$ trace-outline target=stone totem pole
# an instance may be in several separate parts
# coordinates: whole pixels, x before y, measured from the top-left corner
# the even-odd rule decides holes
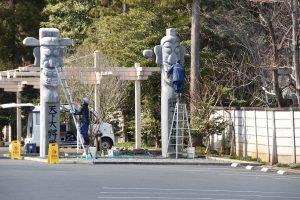
[[[58,76],[56,72],[55,67],[63,66],[63,56],[64,52],[62,46],[68,46],[72,45],[72,40],[68,38],[59,39],[59,30],[55,28],[41,28],[39,31],[39,40],[31,37],[28,37],[23,40],[23,44],[29,46],[37,46],[34,49],[34,54],[35,60],[34,65],[37,67],[41,67],[40,74],[40,157],[46,157],[49,143],[56,143],[60,142],[60,104],[59,85],[59,81]]]
[[[180,60],[182,65],[184,65],[185,48],[180,45],[180,41],[176,34],[176,28],[170,28],[166,30],[166,35],[161,40],[161,44],[154,47],[154,52],[156,56],[156,64],[162,65],[161,78],[161,131],[162,153],[162,157],[167,157],[168,143],[168,135],[170,130],[174,109],[176,102],[176,96],[173,88],[172,81],[172,77],[168,77],[167,74],[168,69],[170,69],[172,65],[176,63],[177,60]],[[144,50],[142,54],[146,57],[152,57],[152,50]]]

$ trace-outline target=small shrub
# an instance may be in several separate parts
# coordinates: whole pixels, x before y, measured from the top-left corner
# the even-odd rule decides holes
[[[135,142],[125,142],[123,143],[118,143],[114,144],[114,147],[120,148],[124,148],[131,149],[135,148]]]
[[[253,158],[250,156],[242,157],[244,156],[231,156],[228,158],[233,159],[247,161],[249,161],[262,162],[260,158]]]
[[[278,163],[277,162],[276,167],[280,167],[289,168],[290,166],[288,164]]]

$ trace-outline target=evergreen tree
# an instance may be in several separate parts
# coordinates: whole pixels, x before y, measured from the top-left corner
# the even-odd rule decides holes
[[[42,0],[2,0],[0,3],[0,71],[16,68],[25,65],[31,64],[33,60],[32,49],[23,45],[22,40],[26,37],[30,36],[38,38],[39,24],[42,18],[41,16],[41,12],[46,3]],[[1,131],[4,125],[15,123],[16,114],[10,109],[0,109],[0,129]],[[25,91],[22,94],[22,102],[33,102],[32,98],[37,99],[38,91],[26,86]],[[9,92],[5,92],[0,88],[0,104],[16,102],[16,97],[15,93]]]
[[[23,64],[27,64],[29,62],[33,59],[32,53],[32,49],[24,46],[21,41],[28,36],[38,37],[39,25],[41,18],[40,13],[44,6],[44,0],[4,0],[0,5],[0,69],[2,70],[15,68]]]
[[[91,13],[91,9],[96,5],[94,0],[47,0],[47,5],[43,11],[43,13],[46,18],[46,20],[41,23],[41,27],[54,28],[59,28],[62,37],[70,37],[73,41],[73,45],[76,47],[81,44],[86,37],[86,32],[92,23],[93,19]]]
[[[100,14],[100,16],[94,20],[94,25],[89,31],[87,40],[84,42],[94,49],[99,49],[102,53],[111,57],[120,66],[129,67],[133,67],[134,63],[139,62],[143,67],[156,65],[153,60],[142,57],[142,50],[151,48],[160,43],[160,39],[164,36],[167,28],[176,27],[180,38],[184,45],[189,44],[190,26],[190,15],[191,11],[190,7],[186,5],[186,2],[165,4],[163,0],[161,4],[156,1],[151,1],[141,0],[139,1],[126,2],[129,6],[127,12],[123,12],[120,8],[120,4],[107,4],[107,7],[100,7],[92,12]],[[160,130],[160,124],[155,122],[160,121],[160,74],[154,74],[149,80],[142,83],[142,111],[145,112],[142,119],[143,123],[143,133],[149,133],[147,138],[155,138],[156,144],[159,139],[158,132],[153,130]],[[126,102],[122,108],[126,120],[125,129],[129,132],[133,131],[131,127],[134,115],[134,107],[132,103],[134,95],[129,95]],[[133,87],[129,90],[134,91]],[[150,109],[154,107],[156,109]]]

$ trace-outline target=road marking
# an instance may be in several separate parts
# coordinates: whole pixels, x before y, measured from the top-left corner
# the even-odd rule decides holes
[[[287,171],[281,170],[277,171],[277,174],[284,175],[288,174],[285,172]]]
[[[265,168],[265,167],[260,170],[263,172],[269,172],[271,170],[269,168]]]
[[[141,194],[164,195],[196,195],[215,196],[230,196],[227,198],[234,197],[234,198],[241,197],[252,197],[267,198],[271,198],[290,199],[299,199],[299,196],[295,197],[279,196],[269,196],[263,195],[249,194],[243,195],[245,194],[228,194],[224,193],[216,194],[208,193],[194,192],[190,193],[184,192],[180,193],[180,192],[165,193],[159,192],[129,192],[123,191],[125,192],[100,192],[100,194]],[[201,191],[200,189],[199,191]]]
[[[248,200],[246,199],[235,199],[229,198],[231,199],[227,199],[221,198],[223,199],[209,198],[194,197],[190,198],[182,197],[183,198],[173,197],[152,197],[141,196],[137,197],[96,197],[99,199],[179,199],[184,200],[182,199],[187,200]]]
[[[248,174],[252,176],[259,176],[257,175],[262,176],[271,177],[275,175],[276,174],[268,174],[268,175],[259,171],[252,171],[254,170],[249,171],[244,170],[242,171],[236,171],[238,172],[233,171],[229,171],[222,173],[223,172],[210,171],[216,175],[230,175],[243,176],[247,176]],[[189,170],[183,170],[181,171],[190,172],[197,172],[199,171]],[[299,177],[300,179],[300,176]]]
[[[232,176],[236,175],[238,176],[253,177],[270,177],[270,178],[274,176],[275,175],[271,176],[273,175],[260,174],[254,172],[250,173],[221,173],[217,175]]]
[[[254,166],[248,165],[247,165],[245,169],[249,170],[253,170],[254,168]]]
[[[283,192],[273,191],[268,192],[264,191],[255,191],[239,190],[241,191],[235,190],[220,190],[202,189],[188,189],[170,188],[137,188],[113,187],[104,187],[101,189],[106,190],[149,190],[166,191],[191,191],[200,192],[198,191],[205,192],[224,192],[241,193],[252,193],[269,194],[287,194],[300,195],[300,193]]]
[[[240,165],[240,163],[233,163],[232,162],[231,167],[239,167]]]
[[[223,170],[210,170],[206,169],[208,170],[179,170],[177,171],[186,172],[204,172],[217,173],[221,173],[225,170],[221,171]],[[255,171],[255,170],[250,171],[243,169],[229,169],[231,170],[226,170],[226,172],[239,173],[249,173],[253,174]]]
[[[200,169],[209,170],[225,170],[223,169],[232,170],[237,170],[230,167],[231,166],[226,167],[222,167],[212,166],[209,167],[205,166],[193,166],[195,165],[190,166],[164,166],[158,165],[156,166],[152,166],[151,169],[175,169],[173,170],[177,169],[181,170],[184,167],[184,168],[195,169],[202,170]]]
[[[300,179],[300,176],[296,175],[290,175],[283,177],[281,175],[274,173],[270,173],[266,174],[265,172],[253,170],[249,171],[250,170],[246,170],[242,169],[244,170],[228,170],[227,173],[223,173],[218,171],[214,171],[194,170],[180,170],[183,172],[210,172],[215,174],[216,175],[233,176],[245,176],[252,177],[250,176],[256,177],[260,176],[261,177],[268,177],[273,178],[275,177],[276,179],[280,177],[280,178],[289,179]],[[288,174],[283,174],[286,175]]]
[[[221,175],[225,176],[236,176],[253,177],[268,177],[274,179],[288,179],[290,180],[295,179],[293,180],[298,179],[300,179],[300,176],[291,176],[281,177],[281,175],[273,174],[268,175],[266,174],[262,174],[254,173],[256,174],[251,174],[247,173],[249,174],[243,173],[245,174],[237,173],[229,173],[223,174],[222,175],[221,173],[217,175],[223,176]]]

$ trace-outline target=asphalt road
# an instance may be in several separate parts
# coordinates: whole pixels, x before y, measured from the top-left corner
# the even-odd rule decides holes
[[[223,200],[227,199],[234,200],[300,200],[300,175],[279,175],[273,172],[250,171],[243,168],[235,168],[220,166],[185,166],[163,165],[110,165],[66,164],[50,165],[43,163],[20,160],[22,161],[4,159],[0,159],[0,200],[56,200],[60,199],[67,200],[126,199],[178,199]]]

